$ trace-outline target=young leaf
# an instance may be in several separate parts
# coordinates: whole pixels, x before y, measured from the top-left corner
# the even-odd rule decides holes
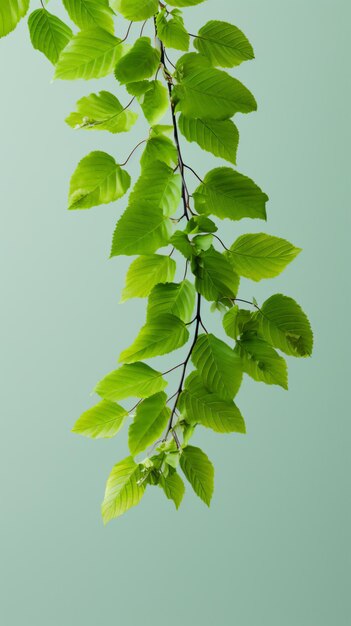
[[[173,101],[176,106],[176,110],[182,112],[185,116],[205,119],[224,120],[231,117],[237,112],[248,113],[257,110],[257,105],[255,99],[249,90],[239,81],[230,76],[225,72],[216,69],[210,68],[201,68],[184,76],[177,85],[173,88]]]
[[[168,499],[173,501],[175,505],[176,509],[178,509],[180,505],[183,498],[185,492],[185,488],[184,484],[182,480],[175,470],[172,473],[170,470],[167,476],[161,474],[159,484]]]
[[[0,38],[5,36],[15,29],[18,23],[26,14],[28,10],[29,6],[29,0],[1,0],[0,5]]]
[[[135,456],[144,450],[161,436],[167,425],[170,415],[170,409],[166,406],[167,396],[163,391],[144,400],[137,408],[134,420],[129,429],[129,438],[128,436],[129,448],[132,455]]]
[[[155,285],[162,283],[168,282],[173,280],[176,268],[176,264],[174,260],[168,256],[155,254],[149,255],[141,256],[134,260],[130,266],[126,278],[126,284],[122,294],[122,302],[135,297],[143,298],[149,295]]]
[[[142,154],[140,162],[143,169],[150,164],[154,163],[157,160],[165,163],[173,168],[177,165],[178,159],[178,155],[176,147],[171,139],[162,134],[151,135]]]
[[[164,390],[168,382],[164,380],[161,373],[141,362],[136,362],[130,365],[126,364],[110,373],[101,380],[97,385],[95,389],[96,393],[105,400],[113,401],[117,401],[131,397],[146,398]]]
[[[70,127],[91,130],[105,130],[113,133],[128,132],[136,121],[138,116],[136,113],[124,108],[115,95],[106,91],[101,91],[97,94],[93,93],[78,100],[76,107],[77,111],[70,114],[65,121]]]
[[[170,314],[164,314],[148,320],[139,333],[132,345],[121,353],[119,361],[127,363],[133,363],[141,359],[164,355],[184,345],[187,341],[189,337],[189,332],[184,323],[178,318]]]
[[[193,118],[188,118],[181,114],[178,121],[180,130],[189,142],[195,142],[203,149],[236,165],[236,156],[239,139],[239,133],[237,128],[231,120],[226,120],[222,121]]]
[[[179,407],[185,417],[190,424],[200,424],[219,433],[228,433],[233,432],[242,433],[246,433],[245,423],[241,414],[238,408],[234,402],[223,400],[218,394],[210,392],[204,385],[199,375],[193,372],[186,383],[186,387],[181,395]]]
[[[241,358],[243,371],[255,380],[264,382],[267,384],[276,384],[286,389],[288,388],[287,369],[286,363],[283,357],[279,356],[277,352],[265,341],[256,337],[242,339],[237,342],[235,350]]]
[[[194,47],[202,54],[208,57],[212,64],[216,66],[227,67],[233,67],[239,65],[244,61],[249,60],[254,58],[254,53],[251,44],[241,30],[229,23],[216,20],[211,20],[200,29],[197,37],[194,41]]]
[[[305,357],[311,355],[313,347],[313,335],[309,321],[306,315],[298,304],[291,298],[277,293],[264,302],[261,308],[261,313],[258,317],[260,324],[260,330],[265,340],[288,355],[299,357]]]
[[[114,233],[111,252],[111,257],[121,255],[152,254],[159,248],[167,244],[171,235],[172,229],[172,225],[169,219],[163,215],[162,209],[154,206],[151,202],[146,201],[142,203],[133,204],[128,207],[118,222]]]
[[[191,260],[196,251],[194,246],[193,246],[185,232],[180,230],[176,230],[173,234],[170,240],[170,244],[182,254],[186,259]]]
[[[164,9],[158,13],[156,21],[157,27],[157,33],[160,40],[162,41],[166,48],[170,47],[179,50],[187,51],[190,44],[190,36],[184,26],[184,22],[181,16],[174,12],[171,13],[171,18],[167,21]]]
[[[157,13],[159,2],[159,0],[110,0],[110,4],[113,9],[120,14],[125,18],[132,21],[142,21],[147,19],[151,17]]]
[[[63,0],[63,3],[72,21],[82,30],[88,29],[92,27],[100,27],[114,34],[113,13],[110,8],[107,0]]]
[[[214,469],[212,464],[208,457],[200,448],[192,446],[187,446],[183,451],[180,460],[180,465],[183,472],[196,494],[209,506],[211,501],[214,487]]]
[[[205,387],[210,391],[215,393],[223,400],[232,400],[237,393],[240,387],[242,379],[242,369],[240,359],[229,346],[209,332],[208,334],[200,334],[197,340],[191,356],[192,361],[197,369]]]
[[[37,9],[29,15],[28,24],[32,46],[41,52],[55,65],[61,52],[66,46],[73,35],[72,30],[61,20],[54,15],[50,13],[45,9]]]
[[[79,163],[70,181],[69,198],[69,209],[86,209],[103,204],[112,202],[122,197],[129,188],[131,180],[129,174],[118,165],[116,163],[113,157],[104,152],[95,151],[83,158]]]
[[[151,125],[157,123],[164,116],[168,109],[169,105],[169,98],[167,88],[158,80],[154,80],[149,82],[148,83],[148,88],[141,94],[139,94],[138,100],[146,119]]]
[[[141,175],[135,185],[129,199],[130,204],[135,204],[147,202],[161,209],[166,216],[172,215],[178,208],[181,197],[181,178],[180,174],[175,174],[172,168],[161,161],[155,160],[146,164],[143,169]]]
[[[268,196],[249,178],[228,167],[220,167],[212,170],[206,175],[203,182],[195,191],[193,195],[195,202],[195,208],[198,213],[203,214],[212,214],[222,219],[227,218],[233,220],[239,220],[243,218],[253,218],[266,219],[266,214],[265,205],[268,200]]]
[[[191,320],[195,304],[195,289],[192,283],[187,280],[183,280],[180,284],[173,283],[161,284],[156,285],[149,296],[147,312],[147,319],[152,319],[159,315],[170,313],[183,321],[187,323]]]
[[[228,336],[236,340],[246,329],[249,324],[252,324],[255,318],[255,314],[250,311],[245,309],[240,309],[236,304],[226,312],[223,318],[223,326],[225,331]],[[259,327],[258,326],[258,322],[255,321],[255,326]]]
[[[74,36],[60,54],[56,67],[55,78],[58,79],[68,80],[100,78],[112,73],[116,63],[123,53],[124,49],[123,42],[105,30],[96,27],[79,32]]]
[[[138,38],[131,49],[117,62],[115,70],[115,75],[118,81],[122,84],[138,81],[149,78],[155,73],[160,62],[160,53],[151,44],[150,38],[146,37]]]
[[[198,266],[195,270],[196,279],[195,284],[197,291],[209,301],[217,301],[223,298],[235,298],[239,285],[239,277],[234,271],[228,259],[222,254],[212,248],[201,255]]]
[[[274,277],[281,273],[286,266],[298,255],[301,249],[295,247],[286,240],[263,233],[249,234],[240,236],[231,247],[231,259],[236,272],[240,275],[253,280],[258,281],[262,279]]]
[[[121,515],[131,508],[139,503],[144,493],[145,489],[139,465],[137,465],[131,457],[128,457],[115,465],[110,474],[107,482],[104,499],[102,505],[102,516],[105,524],[112,519]]]
[[[116,435],[123,425],[128,412],[124,408],[113,402],[104,400],[82,414],[73,427],[72,432],[93,438],[110,438]]]
[[[213,233],[217,231],[218,229],[214,222],[206,216],[199,215],[191,218],[187,223],[185,230],[186,233],[194,234],[200,232]]]

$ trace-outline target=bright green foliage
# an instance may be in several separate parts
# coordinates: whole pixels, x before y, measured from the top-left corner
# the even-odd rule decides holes
[[[172,226],[170,220],[164,216],[161,208],[157,208],[150,202],[145,201],[130,205],[126,210],[117,224],[114,234],[111,252],[111,256],[125,255],[146,254],[154,253],[159,248],[167,244],[171,234]]]
[[[29,0],[1,0],[0,5],[0,37],[5,36],[15,29],[18,23],[26,14],[28,10],[29,6]]]
[[[229,67],[233,67],[238,65],[247,60],[254,58],[254,54],[251,44],[243,33],[236,27],[229,23],[216,20],[212,20],[200,29],[197,37],[194,42],[195,48],[202,54],[208,57],[210,61],[214,66]]]
[[[158,51],[153,47],[152,47],[150,38],[146,37],[140,37],[133,46],[117,63],[115,70],[115,75],[117,79],[122,85],[130,82],[139,81],[149,78],[155,73],[160,61],[160,56]]]
[[[165,86],[158,80],[154,80],[147,83],[147,88],[138,98],[141,107],[145,117],[150,124],[156,124],[164,116],[168,109],[169,105],[168,92]]]
[[[126,284],[122,294],[122,302],[131,298],[137,297],[142,298],[148,296],[154,287],[160,283],[169,282],[173,280],[176,268],[176,264],[174,260],[168,256],[155,254],[151,255],[140,256],[134,260],[129,268],[126,278]]]
[[[223,400],[232,400],[237,393],[240,387],[242,379],[242,372],[240,360],[231,348],[225,343],[211,333],[199,335],[192,353],[192,360],[195,366],[198,370],[203,383],[208,390],[215,393]]]
[[[213,393],[204,385],[203,378],[197,373],[193,372],[188,378],[185,384],[185,389],[182,393],[180,399],[180,407],[184,414],[187,420],[191,424],[200,424],[217,432],[222,433],[234,432],[241,433],[246,433],[245,424],[241,414],[235,403],[228,400],[224,400],[218,393]]]
[[[54,15],[50,13],[45,9],[38,9],[29,15],[28,24],[32,44],[35,49],[41,51],[54,65],[57,61],[61,52],[66,46],[73,35],[72,30],[61,20]]]
[[[105,523],[116,517],[120,516],[132,507],[139,503],[144,494],[145,486],[142,480],[141,470],[131,457],[128,457],[115,465],[112,470],[108,479],[105,492],[104,500],[102,504],[102,516]]]
[[[137,408],[134,420],[129,429],[129,448],[132,455],[135,456],[144,450],[161,436],[167,425],[170,414],[170,409],[166,406],[167,396],[165,392],[160,392],[144,400]]]
[[[97,27],[84,30],[74,36],[60,54],[56,67],[55,78],[67,80],[86,79],[100,78],[110,74],[113,70],[118,59],[122,56],[124,49],[120,39],[118,39],[103,29]]]
[[[105,204],[116,200],[124,195],[129,188],[131,180],[129,174],[118,165],[116,163],[113,157],[104,152],[95,151],[91,153],[82,159],[78,165],[71,179],[69,194],[69,209],[87,209],[101,204]]]
[[[113,13],[110,8],[107,0],[62,0],[65,7],[71,19],[81,30],[88,29],[92,27],[99,27],[108,31],[114,33]]]
[[[157,20],[157,29],[160,40],[163,42],[164,46],[184,51],[188,50],[190,43],[190,37],[184,26],[184,21],[180,12],[175,9],[171,14],[170,19],[167,19],[165,10],[158,13]]]
[[[159,485],[163,490],[167,498],[173,501],[175,505],[176,509],[178,509],[184,496],[185,488],[184,484],[181,478],[174,469],[172,471],[171,467],[168,472],[167,476],[161,475]]]
[[[274,384],[279,385],[285,389],[288,389],[287,370],[286,362],[267,342],[262,339],[254,337],[250,337],[239,340],[235,349],[241,358],[243,371],[245,372],[255,380],[264,382],[267,384]]]
[[[219,121],[215,120],[210,120],[195,118],[188,118],[181,114],[179,117],[179,128],[188,141],[195,142],[203,149],[236,165],[236,156],[239,139],[239,135],[238,130],[234,123],[230,120]]]
[[[238,238],[231,247],[231,258],[236,271],[240,275],[253,280],[258,281],[265,278],[271,278],[276,276],[281,273],[284,269],[299,253],[301,249],[295,247],[286,240],[262,233],[242,235]]]
[[[206,175],[202,184],[198,187],[194,193],[195,207],[198,212],[202,214],[211,214],[223,219],[239,220],[243,218],[253,218],[266,219],[266,214],[265,205],[268,200],[268,196],[249,178],[228,167],[221,167],[212,170]]]
[[[156,285],[149,296],[147,312],[148,319],[152,319],[157,315],[169,313],[180,319],[185,323],[189,323],[192,317],[195,303],[195,288],[188,280],[184,280],[180,283],[174,283],[160,284]]]
[[[188,339],[189,333],[184,323],[172,314],[163,314],[157,316],[145,324],[140,331],[136,339],[130,347],[123,351],[120,356],[120,362],[133,363],[142,359],[166,354],[184,345]]]
[[[250,91],[239,81],[231,77],[225,72],[212,68],[199,67],[188,73],[180,81],[173,91],[173,100],[176,106],[176,110],[189,117],[219,120],[224,120],[231,117],[237,112],[248,113],[256,110],[257,106],[254,98]]]
[[[111,139],[111,155],[96,149],[82,159],[72,175],[69,192],[69,209],[85,209],[119,200],[127,193],[133,183],[124,166],[140,157],[140,169],[118,218],[112,241],[111,256],[132,256],[121,299],[147,298],[146,320],[133,343],[119,355],[120,368],[108,373],[95,387],[100,402],[83,413],[71,430],[89,438],[109,438],[115,436],[129,417],[129,456],[115,465],[108,479],[101,513],[105,523],[139,503],[146,489],[158,486],[178,509],[186,489],[180,471],[198,496],[209,506],[213,494],[214,470],[208,456],[191,442],[204,427],[218,433],[246,433],[246,424],[236,402],[245,373],[254,380],[287,389],[287,365],[280,353],[301,358],[312,354],[313,334],[306,314],[292,298],[275,293],[261,304],[238,291],[241,277],[257,281],[278,276],[301,251],[286,240],[263,233],[243,234],[229,247],[222,241],[234,241],[229,221],[225,228],[220,220],[266,219],[267,194],[249,177],[226,165],[197,173],[197,163],[190,162],[182,138],[235,167],[240,133],[232,118],[238,113],[248,113],[257,109],[255,97],[240,80],[221,68],[233,68],[254,57],[253,48],[244,33],[231,23],[210,19],[195,35],[188,32],[185,8],[200,5],[203,0],[171,0],[165,5],[157,0],[62,0],[68,16],[81,31],[72,36],[71,26],[37,5],[29,18],[30,41],[55,65],[55,78],[70,80],[110,77],[110,91],[102,90],[81,97],[65,121],[71,128],[124,134],[118,141]],[[0,0],[0,38],[10,32],[28,10],[29,0]],[[180,357],[156,370],[142,361],[178,350]],[[148,127],[130,148],[126,136],[137,120]],[[222,318],[225,340],[220,339],[207,316],[209,310]],[[131,22],[124,28],[121,17]],[[123,105],[125,91],[131,96]],[[170,393],[164,392],[170,382]]]
[[[260,324],[260,330],[265,340],[288,355],[299,357],[311,356],[313,345],[313,336],[310,324],[306,315],[298,304],[291,298],[280,294],[276,294],[264,302],[260,310],[260,314],[258,317]]]
[[[95,390],[98,395],[106,400],[117,401],[125,399],[130,397],[145,398],[164,390],[167,384],[161,373],[153,369],[149,366],[141,362],[136,362],[132,364],[126,364],[104,377],[97,385]]]
[[[68,125],[75,129],[98,130],[105,130],[113,133],[128,132],[137,120],[137,114],[129,110],[124,108],[115,95],[106,91],[101,91],[97,94],[93,93],[88,96],[81,98],[76,105],[76,112],[72,112],[65,120]]]
[[[158,0],[110,0],[110,4],[113,9],[124,17],[129,20],[136,21],[141,21],[152,17],[157,11],[159,3]]]
[[[205,453],[200,448],[193,446],[186,446],[180,458],[181,469],[197,495],[209,506],[212,497],[214,485],[214,471],[213,466]]]
[[[113,402],[105,400],[103,400],[94,407],[83,413],[74,426],[72,431],[78,434],[93,438],[109,438],[115,436],[124,424],[128,412],[121,406]]]

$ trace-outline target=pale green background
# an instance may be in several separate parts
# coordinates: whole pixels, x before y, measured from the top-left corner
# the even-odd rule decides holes
[[[102,624],[192,626],[347,626],[350,622],[349,448],[350,444],[349,357],[349,199],[350,139],[349,26],[351,15],[349,1],[213,0],[187,13],[192,32],[209,18],[228,19],[242,28],[254,43],[257,59],[235,72],[254,91],[259,103],[259,113],[237,118],[241,134],[238,169],[256,179],[270,195],[268,224],[225,224],[224,238],[229,244],[239,232],[262,229],[288,238],[305,250],[280,278],[262,285],[243,283],[241,296],[261,299],[279,290],[296,298],[310,315],[317,342],[312,360],[290,361],[290,392],[246,381],[238,400],[247,421],[248,436],[220,436],[208,431],[196,440],[203,445],[216,466],[216,491],[210,512],[189,491],[178,514],[158,489],[149,492],[138,508],[104,528],[99,513],[105,480],[113,464],[127,454],[125,435],[116,440],[94,442],[69,434],[75,418],[94,401],[88,396],[96,381],[115,365],[117,354],[132,338],[143,319],[143,303],[117,304],[128,259],[107,260],[112,229],[124,203],[71,214],[66,211],[67,182],[78,160],[92,149],[105,149],[124,160],[131,138],[74,132],[62,123],[77,97],[96,89],[96,84],[51,83],[51,65],[29,46],[25,21],[13,36],[0,41],[1,97],[0,105],[1,247],[2,288],[1,321],[1,515],[2,623],[6,626],[96,626]],[[215,162],[192,146],[190,159],[202,174]],[[208,324],[219,331],[219,318]]]

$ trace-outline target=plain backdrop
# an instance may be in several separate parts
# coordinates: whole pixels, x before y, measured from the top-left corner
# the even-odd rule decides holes
[[[254,93],[259,103],[258,113],[236,117],[241,136],[237,169],[253,178],[269,194],[268,223],[225,223],[222,232],[228,245],[242,232],[263,231],[285,237],[304,251],[280,278],[260,284],[242,281],[241,297],[263,299],[279,291],[296,298],[309,314],[316,336],[313,359],[289,360],[289,392],[245,380],[238,401],[247,423],[247,436],[223,436],[207,431],[196,437],[216,465],[216,489],[210,511],[188,490],[179,513],[157,488],[149,491],[140,506],[104,528],[99,511],[106,479],[114,463],[127,455],[126,433],[109,441],[90,441],[69,433],[76,418],[96,401],[90,394],[96,382],[116,365],[118,353],[133,339],[144,318],[144,301],[118,304],[129,258],[108,259],[111,235],[126,201],[82,212],[67,212],[67,183],[79,159],[93,149],[107,150],[121,162],[146,129],[140,121],[130,136],[73,131],[63,122],[78,98],[100,88],[117,88],[112,78],[89,82],[52,82],[53,69],[48,61],[30,46],[26,19],[12,36],[0,40],[1,318],[1,559],[2,623],[7,626],[95,626],[99,624],[213,626],[347,626],[350,622],[350,552],[349,409],[350,134],[349,25],[351,14],[348,0],[265,0],[211,0],[184,13],[191,33],[210,19],[228,20],[242,28],[254,45],[257,60],[244,64],[234,72]],[[182,141],[189,161],[201,175],[220,162]],[[220,334],[220,317],[207,317],[209,327]],[[51,0],[51,10],[63,16],[59,1]],[[139,159],[136,154],[128,167],[135,176]],[[174,356],[164,359],[165,367],[174,364]]]

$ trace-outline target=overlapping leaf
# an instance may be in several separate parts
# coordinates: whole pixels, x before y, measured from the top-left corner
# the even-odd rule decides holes
[[[150,38],[146,37],[140,37],[126,54],[120,58],[116,65],[115,71],[115,75],[118,81],[122,84],[136,81],[140,81],[148,78],[155,74],[157,68],[160,62],[160,54],[151,44]]]
[[[213,248],[203,253],[198,261],[198,265],[195,271],[196,278],[195,285],[198,292],[210,301],[216,301],[225,298],[236,298],[239,282],[239,278],[233,269],[231,264],[225,256]]]
[[[170,415],[170,409],[166,406],[167,396],[164,392],[160,392],[144,400],[137,408],[134,420],[129,429],[129,448],[133,456],[135,456],[144,450],[161,436],[167,425]]]
[[[95,389],[96,393],[105,400],[113,401],[117,401],[131,397],[145,398],[164,390],[168,382],[164,380],[161,373],[155,370],[146,364],[141,362],[135,362],[131,364],[126,364],[106,375],[97,385]]]
[[[143,204],[147,202],[158,208],[162,209],[163,215],[170,216],[177,210],[181,197],[181,175],[174,173],[173,169],[163,162],[158,160],[154,160],[147,163],[143,169],[140,177],[134,187],[130,195],[130,204],[136,204],[140,203]]]
[[[26,14],[28,10],[29,6],[29,0],[1,0],[0,5],[0,38],[8,34],[15,29],[18,23]]]
[[[142,21],[151,17],[157,13],[159,2],[158,0],[110,0],[110,4],[113,9],[124,17],[129,20],[136,21]]]
[[[210,391],[216,393],[218,397],[224,400],[232,400],[237,393],[240,387],[242,378],[242,369],[240,359],[236,353],[225,343],[210,333],[199,335],[192,353],[192,361],[197,369],[205,387]]]
[[[261,308],[261,314],[256,317],[260,323],[260,330],[264,338],[274,346],[289,355],[299,357],[305,357],[311,355],[313,347],[313,335],[309,321],[306,315],[298,304],[291,298],[277,293],[264,302]]]
[[[167,89],[161,82],[160,80],[154,80],[148,82],[141,94],[139,94],[138,100],[139,102],[145,117],[150,124],[156,124],[165,114],[169,106],[169,98]]]
[[[187,323],[191,320],[195,303],[195,288],[188,280],[184,280],[180,283],[175,283],[159,284],[155,286],[150,295],[148,302],[147,315],[148,319],[152,319],[158,315],[169,314],[173,315]]]
[[[167,20],[164,9],[158,13],[156,21],[157,27],[157,33],[159,38],[168,49],[168,47],[180,50],[187,51],[190,43],[190,37],[184,26],[184,22],[180,14],[175,11],[171,12],[171,17]]]
[[[131,180],[129,174],[118,165],[116,163],[113,157],[105,152],[95,151],[83,158],[78,165],[70,181],[69,198],[69,209],[86,209],[103,204],[109,203],[122,197],[129,188]]]
[[[100,78],[106,76],[112,72],[118,60],[122,55],[124,51],[124,44],[117,38],[105,30],[96,27],[84,30],[76,34],[70,41],[60,54],[56,67],[55,78],[58,79],[68,80]]]
[[[115,95],[107,91],[101,91],[97,94],[93,93],[88,96],[81,98],[76,105],[76,111],[71,113],[65,120],[68,125],[74,128],[90,130],[105,130],[113,133],[128,132],[136,121],[138,115],[134,112],[124,108]]]
[[[173,280],[176,268],[176,264],[174,260],[168,256],[154,254],[141,256],[134,260],[129,268],[126,278],[126,284],[122,293],[122,302],[135,297],[142,298],[148,296],[154,287],[160,283],[169,282]]]
[[[267,384],[276,384],[286,389],[288,388],[287,369],[285,360],[265,341],[257,337],[243,339],[237,342],[235,349],[241,358],[243,370],[256,381],[261,381]]]
[[[109,6],[108,0],[63,0],[63,3],[72,21],[82,30],[97,26],[112,33],[114,32],[113,13]]]

